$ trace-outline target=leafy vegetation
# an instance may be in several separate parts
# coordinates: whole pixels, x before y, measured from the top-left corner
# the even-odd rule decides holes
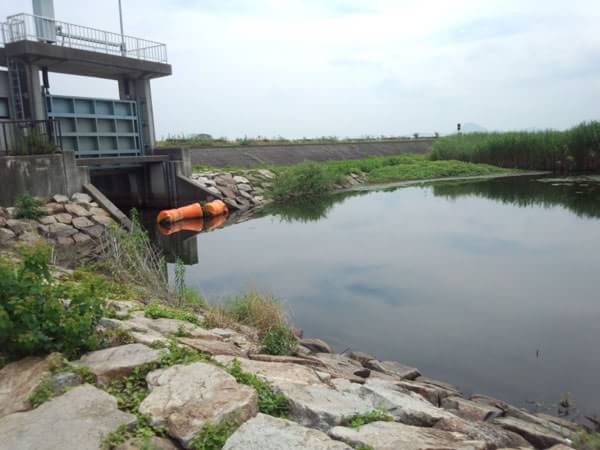
[[[201,431],[196,434],[191,440],[189,446],[190,450],[221,450],[227,440],[233,433],[237,427],[234,423],[228,421],[224,421],[217,425],[208,424],[203,427]]]
[[[30,195],[29,193],[25,193],[18,196],[15,203],[16,209],[16,217],[24,219],[38,219],[46,214],[42,208],[43,206],[43,202]]]
[[[262,344],[261,352],[270,355],[291,355],[295,353],[298,346],[298,342],[296,336],[291,331],[288,326],[282,323],[268,331],[261,340],[261,346]]]
[[[600,433],[589,432],[589,431],[583,429],[578,432],[573,440],[574,447],[578,450],[600,450]]]
[[[372,184],[435,178],[488,175],[509,172],[505,169],[483,164],[475,164],[459,161],[435,161],[430,159],[428,155],[405,154],[396,156],[374,157],[358,160],[329,161],[318,163],[307,163],[286,167],[269,167],[277,175],[274,181],[272,190],[269,194],[277,201],[284,201],[318,197],[327,194],[351,174],[361,175],[367,182]]]
[[[460,134],[441,138],[434,143],[432,155],[432,160],[457,160],[475,163],[485,163],[503,167],[524,169],[547,170],[562,172],[596,170],[600,169],[600,122],[585,122],[573,128],[564,132],[552,130],[528,132],[479,133]]]
[[[82,352],[96,348],[99,342],[96,327],[103,314],[103,303],[98,294],[99,287],[96,279],[86,279],[75,285],[54,281],[49,270],[50,248],[42,244],[34,246],[20,248],[22,261],[15,265],[13,261],[0,258],[0,347],[10,356],[14,357],[55,352],[61,352],[70,357],[77,356]]]
[[[369,412],[360,414],[356,414],[342,419],[342,426],[347,426],[353,428],[358,428],[364,425],[374,422],[380,421],[384,421],[388,422],[393,421],[393,417],[386,413],[382,411],[378,410],[374,410]]]
[[[36,387],[31,394],[28,399],[32,407],[36,408],[47,401],[51,399],[55,396],[55,391],[52,384],[52,377],[47,374],[40,382]]]
[[[284,418],[288,416],[290,407],[289,400],[282,393],[276,393],[268,382],[262,380],[252,373],[248,373],[243,371],[238,360],[234,359],[230,365],[226,369],[238,382],[252,387],[256,390],[258,397],[258,406],[261,413],[267,414],[272,416]]]
[[[176,308],[165,305],[158,302],[152,302],[144,308],[144,312],[145,316],[154,319],[162,318],[175,319],[189,322],[199,326],[200,320],[194,312],[183,309]]]
[[[161,254],[153,244],[140,223],[138,215],[134,210],[131,215],[132,226],[129,230],[113,225],[108,227],[102,237],[101,250],[96,268],[106,273],[114,280],[125,285],[135,285],[143,289],[146,298],[160,299],[166,302],[172,301],[174,297],[169,287],[165,261]]]

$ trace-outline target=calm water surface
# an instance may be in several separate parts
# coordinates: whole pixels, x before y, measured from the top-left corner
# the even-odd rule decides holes
[[[486,393],[529,408],[555,411],[558,400],[567,392],[578,408],[573,415],[600,413],[600,183],[589,181],[573,183],[568,180],[542,182],[534,178],[515,178],[489,181],[461,182],[393,189],[335,197],[310,207],[274,209],[251,221],[200,235],[179,246],[179,252],[195,263],[187,269],[187,284],[214,301],[253,287],[285,299],[292,321],[309,336],[323,337],[338,350],[357,349],[417,367],[426,375],[454,383],[467,393]]]

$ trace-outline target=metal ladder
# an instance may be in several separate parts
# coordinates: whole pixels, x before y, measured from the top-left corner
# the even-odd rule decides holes
[[[8,76],[11,101],[16,120],[26,120],[28,115],[26,110],[25,99],[27,96],[27,89],[26,76],[24,68],[24,64],[17,60],[8,57],[7,65],[8,67]]]

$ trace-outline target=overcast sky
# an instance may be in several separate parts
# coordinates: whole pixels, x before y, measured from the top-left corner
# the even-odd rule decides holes
[[[566,128],[581,121],[600,118],[600,2],[596,0],[578,1],[544,0],[123,0],[125,33],[166,43],[174,75],[152,82],[158,135],[207,132],[215,136],[282,136],[289,137],[391,135],[419,132],[452,132],[457,122],[474,122],[489,129]],[[117,1],[55,0],[56,19],[115,31],[119,31]],[[107,97],[117,96],[116,82],[52,76],[52,93]],[[30,0],[1,0],[0,16],[31,10]]]

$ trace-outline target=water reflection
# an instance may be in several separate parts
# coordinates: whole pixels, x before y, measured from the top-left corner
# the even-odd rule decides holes
[[[569,392],[578,409],[590,414],[599,412],[600,334],[600,306],[596,283],[600,257],[599,190],[589,182],[540,182],[532,177],[414,187],[337,196],[307,207],[272,208],[256,219],[196,236],[198,263],[188,268],[186,282],[214,302],[250,287],[268,291],[286,300],[292,319],[308,335],[326,338],[338,350],[350,348],[363,350],[385,359],[394,359],[420,368],[427,375],[455,383],[468,393],[476,391],[503,398],[518,405],[532,407],[532,401],[555,413],[562,394]]]

